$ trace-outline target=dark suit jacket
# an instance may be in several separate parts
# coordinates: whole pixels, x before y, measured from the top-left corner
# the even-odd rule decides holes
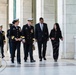
[[[29,27],[27,23],[26,25],[23,26],[22,31],[22,36],[24,36],[27,43],[32,43],[33,42],[34,34],[34,27],[32,26]]]
[[[10,36],[13,41],[15,41],[15,38],[21,38],[22,34],[21,33],[21,27],[19,26],[17,26],[17,28],[13,25],[12,27],[11,25],[10,32]]]
[[[49,37],[48,28],[46,23],[43,23],[43,31],[42,31],[39,23],[35,25],[35,39],[39,40],[37,41],[43,41],[41,40],[47,41]]]
[[[0,33],[0,45],[3,45],[5,40],[5,33],[6,32],[2,31]]]

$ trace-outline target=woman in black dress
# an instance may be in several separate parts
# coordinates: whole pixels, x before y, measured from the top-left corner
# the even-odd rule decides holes
[[[62,34],[58,23],[55,23],[53,28],[50,33],[50,38],[52,43],[53,49],[53,57],[55,61],[56,62],[57,62],[59,54],[59,49],[60,39],[63,40]]]

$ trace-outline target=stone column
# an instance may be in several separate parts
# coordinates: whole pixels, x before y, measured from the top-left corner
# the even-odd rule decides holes
[[[36,22],[36,0],[32,0],[32,13],[33,23],[35,26]]]
[[[8,9],[8,4],[7,0],[0,0],[0,24],[3,25],[3,29],[5,32],[6,33],[7,31],[8,21],[7,16],[8,18],[8,11],[7,13]],[[6,43],[4,50],[6,54],[7,51],[7,44]],[[5,35],[6,35],[6,34],[5,34]]]
[[[23,0],[23,24],[26,24],[27,23],[27,19],[32,17],[32,0]]]
[[[74,58],[74,53],[75,55],[74,51],[75,53],[74,48],[74,36],[76,36],[76,9],[75,11],[76,5],[76,0],[64,0],[65,2],[64,6],[65,4],[65,11],[64,9],[65,13],[64,15],[66,20],[66,21],[64,25],[66,25],[65,28],[66,28],[66,32],[63,34],[66,34],[66,42],[65,40],[66,48],[66,58]],[[64,39],[65,39],[65,38],[64,37]]]
[[[63,11],[64,4],[63,0],[54,0],[56,1],[55,5],[56,3],[56,7],[54,8],[58,8],[55,10],[57,10],[56,14],[57,12],[56,18],[56,22],[59,23],[62,33],[62,37],[63,35],[63,31],[64,33],[63,28],[64,28],[63,21],[63,17],[64,9]],[[63,47],[63,43],[60,39],[60,43],[59,54],[59,58],[64,58],[64,52]]]

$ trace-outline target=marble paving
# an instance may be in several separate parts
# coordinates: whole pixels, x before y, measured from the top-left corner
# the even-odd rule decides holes
[[[21,65],[17,64],[15,60],[15,63],[13,64],[9,61],[11,60],[9,60],[4,61],[3,59],[2,63],[2,67],[0,69],[0,75],[76,75],[76,60],[70,59],[62,59],[57,62],[54,62],[53,59],[47,58],[47,61],[44,61],[40,62],[37,58],[35,63],[31,63],[28,61],[25,63],[22,59]]]

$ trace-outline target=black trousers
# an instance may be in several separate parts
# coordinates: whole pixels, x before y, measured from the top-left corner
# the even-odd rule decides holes
[[[15,42],[17,41],[13,42],[12,43],[12,52],[11,57],[11,61],[14,61],[15,54],[16,48],[17,50],[17,62],[21,62],[20,52],[20,48],[21,42]]]
[[[24,60],[26,61],[28,56],[28,52],[30,55],[30,61],[33,60],[33,54],[32,43],[26,43],[28,42],[24,43]]]
[[[54,60],[58,60],[59,52],[59,46],[60,42],[55,40],[53,42],[52,40],[53,52],[53,56]]]
[[[24,53],[24,60],[27,60],[28,56],[28,54],[26,50],[26,43],[23,43]]]
[[[4,56],[4,44],[1,44],[0,46],[1,48],[1,52],[3,58]]]
[[[47,41],[42,41],[44,40],[36,42],[38,43],[38,49],[39,57],[40,59],[45,58],[46,54]]]

